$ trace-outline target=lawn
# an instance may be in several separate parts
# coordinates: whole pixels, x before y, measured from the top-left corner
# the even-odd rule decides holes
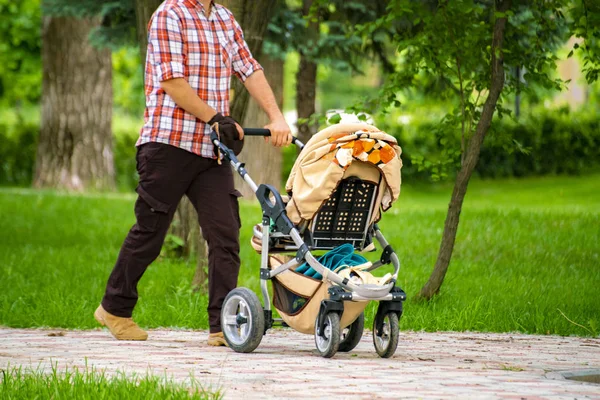
[[[553,177],[521,180],[473,181],[463,211],[454,255],[440,295],[430,302],[423,304],[411,301],[431,272],[439,245],[451,184],[404,186],[400,201],[383,217],[382,230],[399,254],[402,264],[399,283],[409,295],[401,323],[402,329],[434,331],[438,330],[512,332],[570,335],[600,335],[600,174],[581,177]],[[97,326],[91,315],[101,298],[105,284],[123,239],[133,221],[134,195],[107,194],[72,195],[22,189],[0,189],[0,325],[15,327],[37,327],[92,328]],[[151,266],[140,283],[140,300],[133,317],[144,327],[162,327],[207,328],[206,297],[192,292],[190,286],[195,263],[182,260],[161,258]],[[243,202],[241,208],[243,223],[242,272],[239,285],[258,289],[258,257],[248,245],[252,225],[260,221],[260,209],[253,203]],[[374,306],[366,310],[369,325],[374,312]]]
[[[119,374],[108,376],[105,371],[100,371],[93,368],[81,371],[74,369],[68,369],[60,372],[55,364],[52,373],[48,374],[41,370],[11,367],[1,371],[0,380],[0,399],[44,399],[113,400],[151,400],[155,399],[190,400],[220,399],[223,395],[218,391],[214,393],[205,390],[196,379],[191,376],[187,385],[173,382],[165,377],[147,375],[142,377],[130,376]]]

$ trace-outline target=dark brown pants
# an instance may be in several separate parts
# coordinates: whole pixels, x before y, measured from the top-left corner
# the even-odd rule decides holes
[[[218,164],[216,160],[204,158],[173,146],[157,143],[147,143],[138,148],[137,167],[140,178],[136,191],[139,195],[135,205],[136,224],[132,227],[123,244],[115,266],[109,278],[102,305],[111,314],[122,317],[130,317],[138,299],[137,284],[146,269],[158,256],[180,199],[185,194],[197,210],[200,227],[209,248],[209,299],[208,308],[210,332],[220,332],[220,312],[225,296],[236,287],[240,265],[239,252],[239,230],[241,226],[238,205],[239,192],[234,189],[232,170],[228,163]]]

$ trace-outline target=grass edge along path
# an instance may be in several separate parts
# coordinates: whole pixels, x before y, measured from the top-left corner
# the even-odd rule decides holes
[[[217,400],[223,398],[220,389],[214,392],[206,390],[192,375],[185,383],[177,383],[165,376],[152,375],[148,373],[144,376],[128,375],[123,372],[108,374],[103,370],[99,370],[93,367],[87,367],[82,371],[76,368],[59,369],[57,364],[52,364],[52,372],[46,373],[40,369],[7,366],[6,369],[0,369],[0,399],[30,399],[39,398],[92,400],[119,400],[123,399],[134,400],[170,399],[175,400]]]

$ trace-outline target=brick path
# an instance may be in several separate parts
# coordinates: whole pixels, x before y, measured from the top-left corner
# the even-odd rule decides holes
[[[64,336],[54,335],[60,330],[30,330],[0,329],[0,367],[23,365],[48,369],[52,363],[58,363],[59,368],[92,366],[110,371],[124,371],[143,375],[148,371],[185,382],[192,375],[207,387],[224,389],[226,399],[259,399],[280,398],[301,399],[332,398],[346,399],[449,398],[502,398],[511,399],[600,398],[600,385],[590,384],[551,378],[558,371],[600,368],[600,339],[512,334],[438,333],[401,332],[400,344],[395,356],[388,360],[379,359],[374,351],[370,334],[366,333],[358,347],[350,353],[339,353],[332,359],[323,359],[316,354],[313,337],[299,334],[289,330],[270,331],[253,354],[238,354],[226,348],[211,348],[206,345],[207,331],[153,330],[147,342],[120,342],[112,339],[107,331],[65,331]]]

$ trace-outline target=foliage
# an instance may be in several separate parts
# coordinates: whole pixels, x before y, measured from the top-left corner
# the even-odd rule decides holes
[[[113,136],[113,153],[115,165],[115,169],[117,188],[123,191],[129,191],[133,189],[137,186],[138,180],[136,165],[136,155],[137,149],[135,145],[139,136],[139,131],[132,128],[134,127],[126,128],[114,124],[118,126]]]
[[[101,26],[92,30],[91,37],[92,42],[99,46],[106,46],[116,49],[125,44],[135,44],[136,36],[135,9],[133,0],[43,0],[42,7],[44,14],[55,16],[61,16],[81,18],[99,18],[101,21]]]
[[[536,108],[530,114],[521,118],[517,121],[510,119],[496,119],[484,143],[475,172],[482,177],[518,177],[553,174],[585,174],[600,168],[600,123],[594,111],[569,112],[568,108],[552,109]],[[391,119],[383,120],[377,125],[396,137],[403,150],[403,177],[411,181],[418,180],[442,180],[453,178],[452,172],[460,163],[460,157],[449,158],[448,137],[440,128],[436,118],[422,115],[412,118],[407,125],[399,124]],[[454,137],[451,141],[458,142],[460,133],[454,130]]]
[[[31,185],[34,171],[38,137],[40,129],[39,122],[39,108],[33,107],[21,112],[13,113],[6,111],[0,113],[0,151],[0,186],[27,186]],[[114,116],[113,125],[114,153],[117,187],[124,191],[131,191],[137,184],[137,178],[135,159],[136,148],[135,144],[139,135],[140,119],[130,117],[119,113]]]
[[[361,71],[361,65],[364,60],[375,56],[385,61],[383,65],[389,65],[381,42],[382,36],[374,35],[374,39],[366,49],[362,46],[363,42],[360,37],[349,34],[348,28],[353,22],[375,20],[378,12],[384,10],[383,1],[350,1],[334,0],[322,4],[318,3],[311,10],[310,15],[304,15],[301,3],[296,5],[285,2],[279,2],[275,15],[269,24],[266,39],[264,45],[264,51],[273,57],[283,58],[287,53],[298,52],[310,60],[320,65],[327,65],[337,70],[344,71]],[[319,25],[316,29],[310,25],[311,22]]]
[[[41,94],[41,60],[40,56],[41,48],[41,17],[39,0],[23,0],[19,1],[7,0],[0,0],[0,52],[0,99],[12,105],[39,101]]]
[[[130,399],[134,400],[159,399],[187,400],[218,399],[222,397],[221,392],[212,393],[205,390],[197,380],[192,377],[187,385],[176,383],[169,379],[150,375],[139,377],[134,375],[129,377],[122,372],[110,377],[104,370],[97,370],[92,367],[81,371],[75,368],[67,368],[60,372],[57,364],[53,364],[51,373],[46,373],[41,369],[34,370],[30,368],[16,367],[11,367],[1,370],[0,381],[0,398],[7,399],[36,399],[40,398],[63,399],[100,399],[107,400]]]
[[[570,113],[567,107],[559,110],[551,110],[535,115],[519,123],[512,121],[499,121],[494,127],[482,151],[477,169],[479,175],[485,177],[522,176],[552,174],[581,174],[600,167],[600,122],[596,114],[587,112]]]
[[[462,162],[467,144],[473,135],[481,114],[481,108],[489,91],[492,31],[496,18],[508,17],[503,50],[504,65],[507,71],[519,67],[525,72],[521,79],[507,72],[504,88],[497,109],[500,118],[511,113],[504,105],[512,93],[532,93],[540,88],[560,90],[564,84],[554,77],[557,57],[556,50],[573,33],[586,37],[586,60],[589,66],[588,78],[594,79],[594,65],[600,65],[597,58],[593,60],[597,24],[592,28],[592,24],[600,15],[600,10],[583,2],[570,2],[559,0],[514,1],[511,9],[505,13],[496,12],[494,3],[471,0],[449,1],[422,0],[418,1],[392,0],[377,20],[358,24],[348,23],[347,34],[361,36],[365,44],[375,35],[388,37],[388,42],[397,52],[393,71],[389,73],[379,93],[368,101],[349,108],[351,112],[366,111],[387,113],[394,109],[402,108],[401,100],[416,92],[445,103],[450,110],[429,130],[438,140],[443,141],[444,150],[437,161],[428,160],[429,154],[414,158],[413,162],[420,163],[419,168],[431,171],[433,178],[444,178]]]
[[[600,3],[593,0],[580,0],[581,3],[577,2],[569,7],[569,15],[571,18],[571,31],[576,37],[584,39],[582,45],[575,44],[569,56],[572,56],[574,51],[581,54],[583,59],[583,71],[588,82],[594,82],[598,80],[600,76]]]
[[[39,124],[36,122],[26,121],[21,114],[18,114],[16,120],[12,124],[0,123],[0,185],[26,186],[32,184],[37,146],[37,141],[39,134]]]
[[[481,177],[518,177],[551,174],[585,174],[600,168],[600,126],[594,112],[570,112],[566,109],[545,111],[541,110],[517,122],[505,119],[496,122],[486,140],[476,171]],[[433,172],[440,171],[440,179],[444,179],[443,171],[452,168],[442,164],[447,161],[447,137],[438,130],[435,117],[429,118],[426,114],[414,119],[407,125],[398,124],[391,117],[376,124],[397,138],[403,150],[402,158],[404,165],[402,172],[404,179],[412,182],[430,180]],[[0,186],[27,186],[31,184],[35,161],[39,122],[33,115],[37,109],[24,113],[11,115],[5,112],[0,117],[7,121],[0,124]],[[141,123],[140,119],[116,112],[113,125],[113,141],[117,187],[122,191],[130,191],[137,185],[136,160],[136,144]],[[290,146],[283,149],[282,175],[286,180],[297,155],[296,147]],[[423,166],[425,156],[429,165]]]
[[[132,46],[126,46],[113,51],[112,55],[113,65],[113,87],[115,108],[120,112],[131,115],[142,116],[144,112],[145,104],[143,68],[140,58],[140,54],[137,48]]]
[[[412,301],[435,256],[432,250],[439,242],[450,187],[446,185],[404,185],[400,201],[382,219],[380,227],[403,261],[398,283],[409,294],[401,324],[402,329],[435,331],[440,330],[514,332],[589,335],[600,335],[600,305],[597,294],[600,271],[597,260],[600,217],[599,175],[590,176],[472,182],[461,221],[450,284],[432,303],[423,304]],[[134,195],[75,195],[20,189],[1,189],[0,194],[0,275],[0,325],[18,327],[46,326],[72,328],[92,328],[97,326],[92,315],[100,300],[109,274],[126,233],[134,222]],[[140,299],[133,316],[144,327],[166,327],[207,328],[207,298],[193,292],[191,284],[195,269],[194,261],[159,258],[144,275],[139,287]],[[261,219],[260,207],[242,201],[241,267],[240,284],[259,292],[259,257],[250,246],[251,227]],[[371,324],[374,309],[372,305],[367,312],[367,327]],[[570,324],[558,310],[585,328]]]

